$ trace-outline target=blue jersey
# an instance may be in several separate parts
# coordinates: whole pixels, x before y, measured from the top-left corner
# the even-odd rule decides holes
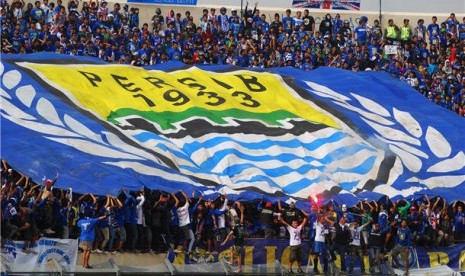
[[[89,219],[82,219],[78,221],[78,227],[80,227],[81,231],[80,240],[83,241],[91,241],[91,242],[95,240],[95,228],[99,220],[98,218],[93,218]]]
[[[465,39],[465,23],[460,23],[462,24],[459,24],[457,29],[458,29],[459,36],[459,40]]]
[[[343,25],[343,21],[340,19],[334,19],[333,22],[333,33],[334,35],[338,33],[341,29]]]
[[[410,230],[408,228],[402,229],[404,228],[399,228],[397,232],[396,243],[397,244],[401,246],[410,246],[410,242],[411,236]]]
[[[241,25],[238,23],[234,23],[234,22],[230,24],[230,28],[233,32],[234,36],[237,36],[238,32],[239,33]]]
[[[283,22],[284,31],[288,33],[291,32],[294,25],[294,19],[291,17],[284,17],[282,22]]]
[[[218,22],[218,23],[222,31],[226,33],[229,29],[230,22],[227,15],[220,14],[217,18]]]
[[[355,35],[356,33],[357,41],[363,41],[363,42],[367,41],[367,30],[366,26],[357,26],[354,30]]]
[[[439,26],[438,24],[434,24],[432,23],[428,25],[427,30],[429,34],[430,38],[430,40],[435,36],[439,34]]]

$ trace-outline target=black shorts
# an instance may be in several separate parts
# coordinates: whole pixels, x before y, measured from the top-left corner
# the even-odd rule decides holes
[[[212,226],[208,226],[204,228],[205,230],[205,236],[206,240],[214,240],[215,238],[215,232]]]
[[[290,246],[290,250],[289,261],[292,262],[299,261],[299,263],[302,259],[302,254],[301,245],[297,245],[293,246]]]
[[[190,238],[190,225],[191,224],[180,227],[181,232],[182,231],[184,239],[186,240],[190,240],[191,236]]]

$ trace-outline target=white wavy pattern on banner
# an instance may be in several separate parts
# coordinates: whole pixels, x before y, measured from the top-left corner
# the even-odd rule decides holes
[[[376,133],[373,138],[380,142],[385,143],[398,156],[394,167],[391,171],[388,183],[376,187],[374,191],[385,194],[408,196],[426,187],[430,189],[442,187],[452,188],[465,182],[465,175],[457,173],[465,167],[465,153],[461,151],[451,158],[452,147],[443,134],[432,126],[426,126],[422,129],[420,124],[409,112],[392,108],[392,112],[372,100],[351,92],[352,98],[348,97],[319,84],[307,81],[306,84],[310,87],[307,91],[322,97],[328,98],[334,103],[358,114],[363,121]],[[405,172],[403,168],[415,173],[423,170],[429,172],[440,173],[441,175],[435,175],[422,179],[415,177],[409,178],[407,182],[419,183],[425,187],[407,187],[403,190],[398,191],[391,186],[399,176]],[[441,160],[433,164],[425,161],[431,156]],[[352,105],[356,100],[363,109]],[[426,140],[426,145],[422,145],[420,138]]]
[[[289,135],[275,137],[242,133],[226,135],[211,133],[198,138],[186,137],[179,139],[167,140],[161,136],[146,132],[138,132],[132,135],[148,148],[157,147],[166,151],[180,167],[180,171],[188,174],[203,175],[207,172],[217,176],[221,184],[228,186],[232,189],[254,188],[266,193],[272,194],[278,191],[284,191],[289,195],[302,198],[307,196],[308,186],[313,186],[313,192],[321,193],[328,190],[342,182],[351,182],[346,188],[352,190],[375,178],[378,172],[378,166],[384,156],[383,152],[370,148],[337,129],[327,128],[311,133],[305,133],[299,136]]]

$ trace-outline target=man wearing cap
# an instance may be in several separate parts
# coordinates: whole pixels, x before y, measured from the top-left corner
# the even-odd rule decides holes
[[[284,219],[288,224],[292,224],[292,221],[296,220],[297,221],[301,218],[302,218],[309,216],[303,212],[295,207],[295,202],[291,201],[289,205],[289,208],[282,208],[282,205],[280,200],[278,200],[278,209],[279,211],[282,215]]]
[[[58,172],[55,178],[56,179],[50,180],[52,179],[47,179],[45,182],[45,186],[43,190],[41,200],[45,199],[50,196],[48,195],[51,193],[52,193],[53,186],[54,186],[59,177],[59,173]]]
[[[239,16],[237,15],[237,11],[234,7],[232,10],[231,8],[231,15],[229,16],[229,20],[228,18],[230,24],[235,21],[236,18],[239,19]]]
[[[358,45],[360,46],[362,45],[366,45],[367,41],[369,41],[367,25],[368,18],[366,16],[362,16],[359,21],[359,25],[354,29],[355,40],[356,40]]]
[[[261,229],[263,230],[265,239],[266,238],[274,238],[275,236],[275,230],[273,229],[274,219],[276,217],[280,216],[280,214],[273,211],[273,206],[271,202],[267,202],[265,205],[265,208],[262,208],[263,204],[263,199],[256,208],[260,212],[259,216],[259,220],[261,225]]]

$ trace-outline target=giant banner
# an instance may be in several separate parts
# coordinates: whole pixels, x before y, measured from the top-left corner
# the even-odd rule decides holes
[[[32,176],[35,181],[61,173],[57,186],[82,193],[117,194],[123,188],[134,190],[144,187],[172,192],[182,189],[189,194],[194,191],[211,198],[220,193],[229,193],[232,199],[287,198],[305,199],[309,196],[317,200],[336,198],[342,203],[354,203],[361,195],[377,200],[382,194],[394,198],[424,194],[439,195],[450,201],[459,199],[465,190],[465,145],[462,134],[465,121],[451,112],[432,104],[407,85],[382,72],[364,72],[356,73],[330,68],[321,68],[310,73],[290,68],[281,68],[270,71],[253,71],[224,66],[188,67],[178,63],[146,68],[104,64],[100,60],[41,54],[35,55],[2,57],[1,123],[2,127],[2,157],[19,170]]]
[[[25,272],[38,271],[46,267],[47,262],[52,259],[55,259],[56,261],[64,271],[73,271],[77,262],[78,250],[78,240],[72,239],[61,239],[41,238],[31,247],[24,251],[23,249],[24,241],[6,241],[5,249],[1,254],[3,264],[5,265],[9,272]]]

